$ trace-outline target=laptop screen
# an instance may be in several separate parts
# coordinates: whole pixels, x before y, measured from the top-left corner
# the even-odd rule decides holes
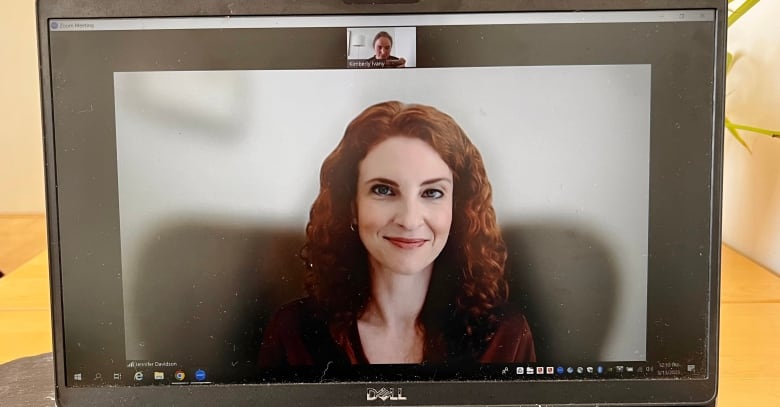
[[[61,341],[63,385],[76,388],[206,386],[237,384],[370,383],[361,402],[411,400],[409,386],[443,382],[577,383],[704,381],[712,378],[712,261],[717,258],[718,167],[716,11],[711,9],[674,10],[286,16],[111,18],[51,18],[47,22],[51,108],[47,159],[55,181],[56,263],[52,267],[60,284],[61,326],[55,328]],[[517,394],[507,402],[529,402]]]

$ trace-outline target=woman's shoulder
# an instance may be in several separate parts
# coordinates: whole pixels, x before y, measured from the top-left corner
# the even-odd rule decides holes
[[[332,357],[335,351],[325,322],[318,317],[314,300],[310,298],[304,297],[287,303],[279,307],[273,315],[264,330],[260,348],[259,365],[266,367],[288,365],[309,365],[316,364],[324,358]]]
[[[499,363],[532,362],[536,360],[533,338],[529,324],[523,313],[516,311],[505,311],[500,320],[498,328],[492,336],[488,347],[479,360],[483,363]]]
[[[531,335],[530,326],[525,316],[522,312],[509,310],[504,312],[500,320],[500,324],[497,333],[505,333],[511,335]]]
[[[316,307],[312,298],[308,297],[302,297],[281,305],[272,315],[270,325],[275,326],[283,326],[289,328],[294,326],[298,326],[317,317]]]
[[[311,303],[314,301],[309,297],[303,297],[291,301],[284,304],[278,307],[275,314],[280,315],[294,315],[299,314],[308,310],[311,308]]]

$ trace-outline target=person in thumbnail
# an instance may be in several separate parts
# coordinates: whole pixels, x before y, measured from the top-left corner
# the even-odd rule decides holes
[[[306,269],[306,296],[278,308],[265,329],[259,357],[259,366],[347,364],[392,364],[456,362],[504,363],[536,361],[530,326],[522,314],[507,310],[508,286],[503,274],[507,253],[492,204],[492,190],[479,152],[453,118],[433,107],[389,101],[368,107],[347,126],[342,140],[321,165],[319,194],[311,207],[305,244],[300,253]]]
[[[406,59],[397,57],[391,55],[391,52],[393,44],[393,39],[391,35],[385,31],[381,31],[375,35],[373,43],[374,51],[375,55],[368,60],[372,62],[377,61],[382,61],[381,66],[387,68],[405,67]]]

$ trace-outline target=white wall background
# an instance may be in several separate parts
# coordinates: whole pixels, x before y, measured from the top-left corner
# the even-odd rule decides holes
[[[44,196],[43,151],[40,108],[37,47],[35,29],[35,0],[7,0],[0,2],[0,214],[42,214],[45,210]]]
[[[724,200],[723,207],[723,236],[724,242],[780,275],[780,140],[744,131],[742,135],[752,152],[744,148],[729,134],[725,135]],[[780,2],[764,0],[758,3],[729,29],[728,48],[738,58],[728,76],[727,85],[726,114],[733,122],[780,131],[780,33]]]
[[[116,73],[115,82],[123,277],[126,301],[134,301],[134,274],[143,244],[154,239],[160,225],[173,219],[211,219],[232,225],[281,225],[302,231],[318,187],[319,166],[341,138],[345,125],[370,104],[391,99],[433,105],[456,118],[483,155],[494,190],[494,202],[501,225],[547,222],[572,225],[599,237],[614,254],[619,277],[615,320],[607,336],[605,360],[641,360],[645,358],[650,71],[649,65],[624,66],[511,67],[455,69]],[[129,324],[133,315],[125,315]]]

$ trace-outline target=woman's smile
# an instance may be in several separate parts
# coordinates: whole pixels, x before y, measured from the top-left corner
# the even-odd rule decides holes
[[[427,239],[406,238],[400,237],[383,237],[388,241],[395,246],[404,249],[413,249],[421,247],[429,240]]]

